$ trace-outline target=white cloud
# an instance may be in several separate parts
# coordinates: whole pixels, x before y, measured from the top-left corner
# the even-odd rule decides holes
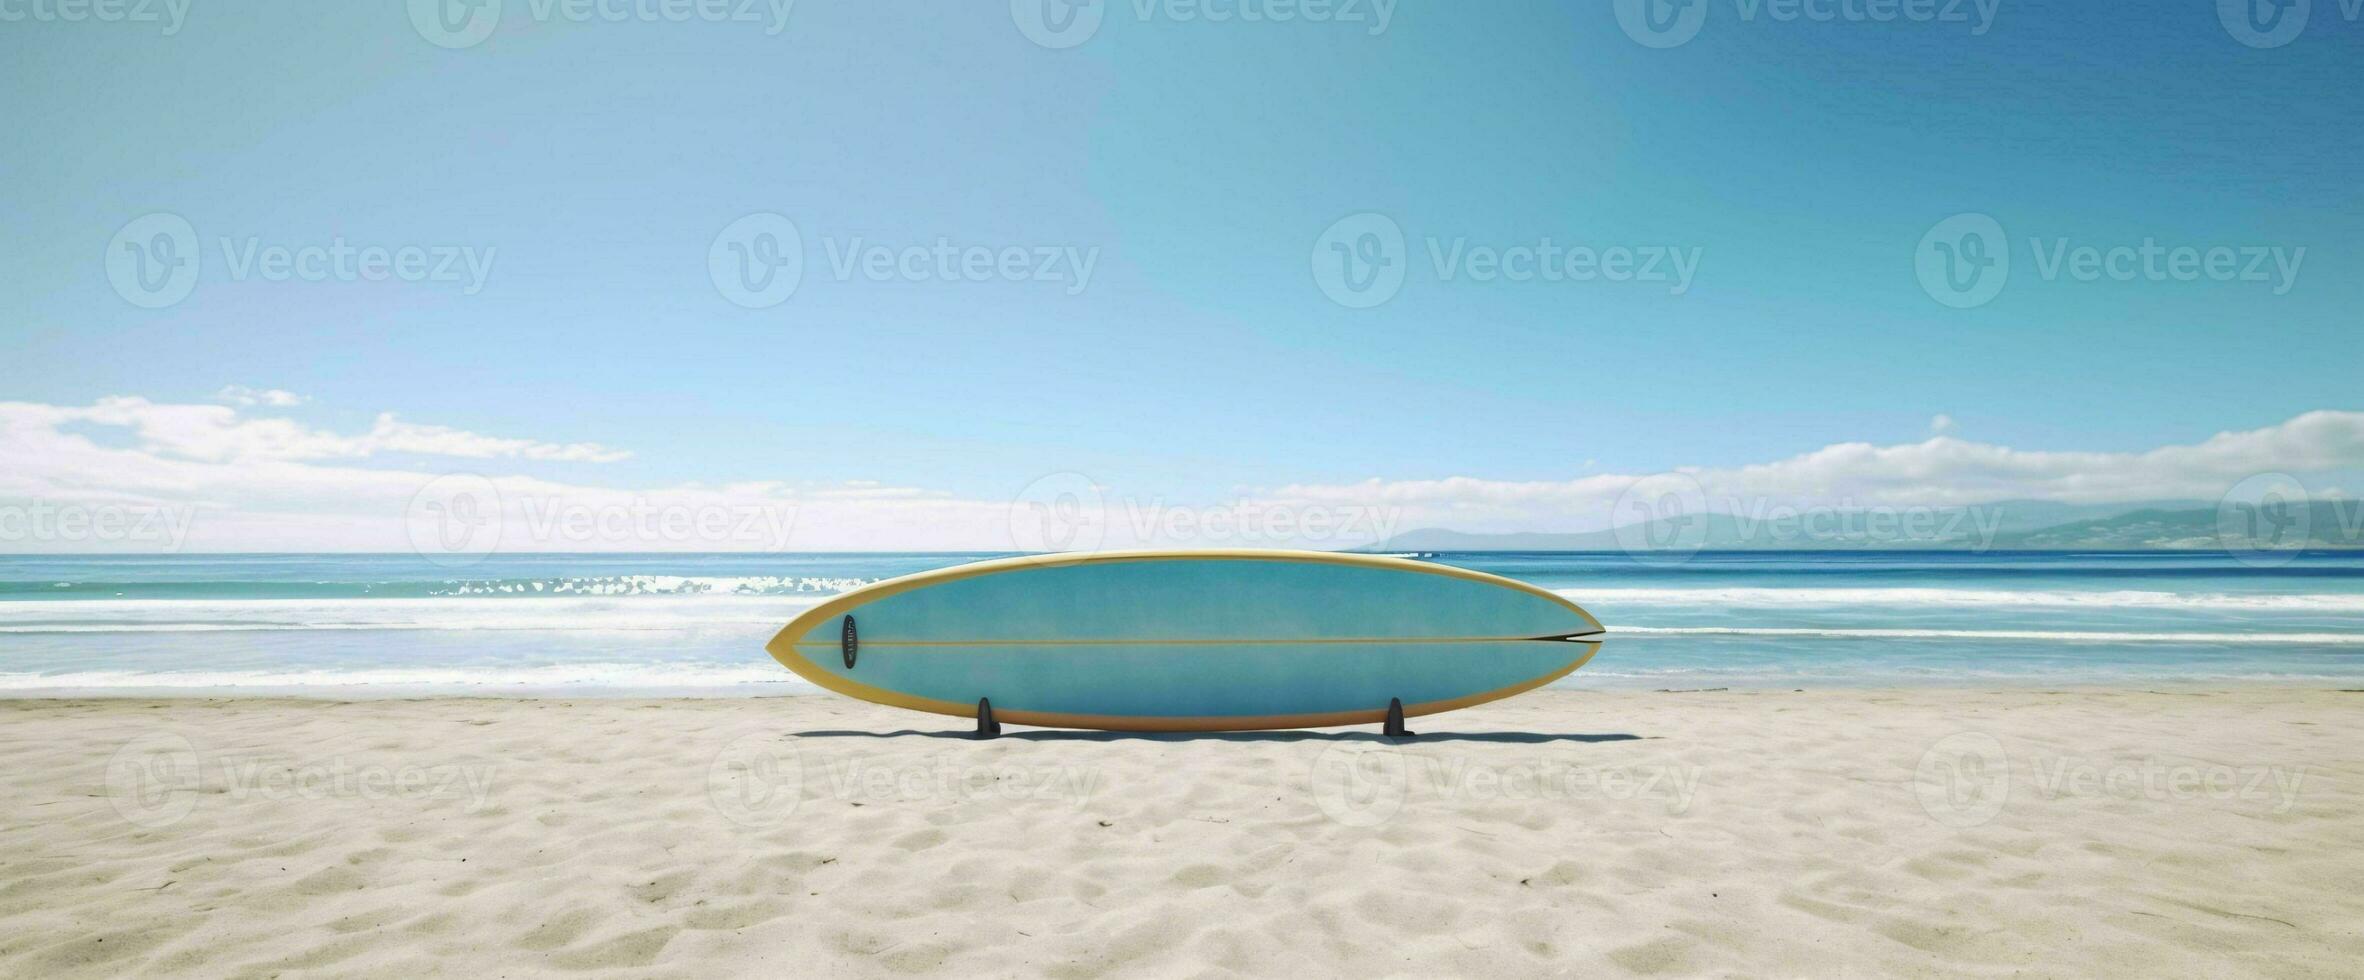
[[[379,450],[476,459],[513,458],[548,461],[613,462],[629,458],[630,452],[611,449],[595,443],[554,444],[529,440],[492,437],[444,427],[400,422],[390,413],[379,414],[371,431],[356,442],[363,456]]]
[[[217,392],[216,400],[231,405],[241,407],[295,407],[303,404],[309,399],[295,393],[281,389],[259,389],[238,385],[228,385]]]
[[[631,454],[592,443],[557,444],[527,439],[494,437],[446,427],[405,423],[389,413],[379,415],[369,431],[351,436],[304,425],[291,419],[244,417],[237,408],[219,405],[158,404],[138,397],[108,397],[85,408],[0,402],[0,427],[52,429],[67,423],[83,423],[129,430],[143,449],[158,456],[215,461],[360,459],[386,452],[473,459],[511,458],[546,461],[615,462]]]
[[[1948,414],[1941,413],[1934,416],[1929,423],[1929,432],[1933,435],[1944,435],[1953,431],[1956,427],[1956,421]]]
[[[774,481],[633,489],[572,484],[497,471],[503,460],[616,460],[629,454],[592,443],[557,443],[485,435],[380,416],[366,433],[342,434],[275,418],[250,418],[227,406],[159,404],[137,397],[114,397],[83,407],[0,401],[0,551],[414,551],[421,515],[446,502],[451,486],[491,488],[487,495],[504,551],[657,551],[950,548],[996,550],[1011,548],[1007,501],[960,500],[942,492],[890,487],[802,487]],[[360,464],[383,452],[451,459],[439,467],[377,468]],[[92,532],[93,519],[137,526],[129,534]],[[121,430],[131,445],[90,437],[89,426]]]
[[[2239,480],[2260,473],[2321,474],[2364,469],[2364,412],[2314,411],[2267,428],[2219,434],[2195,444],[2166,446],[2143,452],[2029,451],[1939,435],[1917,443],[1886,446],[1843,442],[1781,460],[1735,467],[1679,469],[1702,488],[1712,509],[1725,510],[1731,502],[1763,502],[1796,506],[1959,505],[2015,500],[2097,503],[2181,499],[2214,500]],[[1268,495],[1273,501],[1373,502],[1402,508],[1409,526],[1447,526],[1465,530],[1586,530],[1607,527],[1617,496],[1650,474],[1592,475],[1564,481],[1497,481],[1470,477],[1281,487]]]
[[[564,483],[501,470],[519,460],[619,460],[628,454],[605,446],[492,436],[379,416],[366,432],[340,433],[218,405],[175,405],[117,396],[84,407],[0,402],[0,551],[190,550],[407,552],[416,548],[422,514],[470,516],[450,488],[482,489],[481,518],[497,528],[502,551],[825,550],[1012,550],[1026,543],[1024,530],[1083,495],[1084,546],[1355,546],[1416,526],[1444,526],[1467,530],[1584,530],[1607,526],[1615,500],[1647,474],[1588,474],[1561,481],[1503,481],[1469,477],[1288,486],[1206,506],[1168,501],[1153,488],[1104,487],[1071,473],[984,498],[866,481],[819,485],[771,480],[631,488]],[[2255,472],[2318,474],[2364,469],[2364,413],[2320,410],[2271,426],[2136,453],[2029,451],[1942,436],[1896,446],[1844,443],[1751,466],[1683,469],[1715,502],[1736,499],[1798,504],[1945,505],[2028,499],[2086,502],[2213,498]],[[28,514],[76,507],[167,511],[186,538],[117,541],[70,535],[27,536]],[[383,453],[447,462],[394,468],[367,465]],[[128,439],[95,441],[83,431],[92,425],[121,431]]]

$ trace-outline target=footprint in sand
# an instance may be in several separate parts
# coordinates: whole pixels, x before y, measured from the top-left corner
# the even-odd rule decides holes
[[[550,961],[564,968],[589,970],[645,967],[653,963],[670,940],[681,931],[680,927],[667,925],[618,936],[581,949],[572,950],[552,956]]]
[[[945,843],[950,838],[945,832],[931,828],[910,833],[895,839],[892,845],[907,851],[920,851],[936,847]]]
[[[553,916],[515,941],[514,945],[523,949],[535,951],[547,951],[569,944],[602,918],[601,914],[591,908],[576,908]]]

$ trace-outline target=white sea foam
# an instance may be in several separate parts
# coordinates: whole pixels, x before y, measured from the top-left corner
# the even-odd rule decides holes
[[[710,576],[634,575],[468,581],[453,582],[435,593],[444,596],[631,596],[658,595],[769,596],[842,593],[880,580],[869,577],[769,576],[709,577]]]
[[[2141,609],[2364,613],[2364,594],[2328,593],[2284,594],[2186,593],[2129,590],[2089,591],[1916,588],[1733,588],[1685,589],[1558,589],[1558,594],[1592,607],[1665,606],[1747,608],[1831,607],[2033,607],[2099,609]]]
[[[837,592],[817,590],[800,594],[736,592],[710,586],[723,580],[706,579],[697,587],[662,592],[671,583],[638,582],[632,591],[609,593],[481,594],[427,598],[32,600],[0,602],[0,633],[156,633],[319,630],[512,630],[619,631],[778,626]],[[2047,609],[2080,612],[2156,611],[2364,615],[2364,593],[2263,594],[1913,588],[1727,588],[1659,589],[1558,589],[1565,596],[1597,610],[1692,609]],[[2358,642],[2341,633],[2077,634],[2048,631],[1988,632],[1821,630],[1784,634],[1759,630],[1760,635],[1844,635],[1899,638],[1947,636],[2058,639],[2125,637],[2222,637],[2227,642]],[[2334,639],[2254,639],[2259,636],[2338,637]]]
[[[1646,626],[1607,626],[1611,639],[1635,636],[1730,636],[1820,639],[1937,639],[2089,643],[2289,644],[2296,645],[2364,645],[2364,633],[2288,632],[2143,632],[1862,628],[1645,627]]]
[[[143,671],[82,671],[56,674],[0,673],[0,696],[183,696],[212,693],[243,695],[326,695],[340,698],[439,695],[529,696],[546,693],[570,696],[738,696],[815,693],[819,689],[772,663],[738,665],[588,663],[526,667],[299,669],[155,672]],[[1790,669],[1769,669],[1761,665],[1727,668],[1695,666],[1625,667],[1597,664],[1553,686],[1586,687],[1681,684],[1688,686],[1785,687],[1800,685],[2114,683],[2143,678],[2196,684],[2211,681],[2314,683],[2354,681],[2351,675],[2295,671],[2213,671],[2191,666],[2159,672],[2125,668],[2062,666],[1984,670],[1968,665],[1897,664],[1884,667],[1853,665],[1831,672],[1803,662]]]
[[[1561,688],[1660,688],[1678,685],[1685,691],[1768,688],[1854,688],[1896,686],[1983,686],[2090,685],[2122,688],[2130,684],[2354,684],[2353,674],[2282,670],[2224,671],[2185,667],[2161,671],[2085,666],[2016,666],[2009,670],[1983,670],[1965,667],[1884,667],[1852,664],[1836,669],[1770,670],[1754,666],[1725,669],[1688,666],[1653,669],[1601,669],[1591,666],[1550,686]]]
[[[0,602],[0,633],[209,632],[307,630],[664,630],[724,626],[779,626],[827,597],[694,595],[618,598],[550,597],[528,599],[476,598],[393,599],[172,599],[100,601],[54,600]]]
[[[777,665],[766,661],[744,665],[593,663],[522,667],[293,669],[229,671],[85,671],[50,674],[0,673],[0,691],[271,690],[341,689],[358,687],[442,691],[488,691],[510,689],[589,689],[637,691],[744,689],[790,693],[818,690]]]

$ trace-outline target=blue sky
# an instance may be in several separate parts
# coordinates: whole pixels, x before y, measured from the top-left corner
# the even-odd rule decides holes
[[[488,38],[463,47],[432,44],[401,4],[194,4],[181,23],[0,22],[2,242],[0,402],[75,407],[122,395],[170,406],[218,402],[229,384],[297,392],[302,404],[234,406],[327,433],[369,431],[381,414],[454,431],[630,453],[601,463],[550,452],[499,455],[503,475],[616,488],[753,481],[902,488],[999,501],[1047,474],[1075,472],[1132,494],[1202,501],[1262,489],[1465,479],[1517,483],[1770,463],[1838,444],[1915,445],[1937,434],[2016,452],[2144,453],[2356,404],[2364,96],[2353,84],[2364,27],[2331,0],[2286,44],[2246,44],[2210,4],[1939,3],[1967,20],[1863,22],[1863,4],[1809,3],[1837,19],[1786,18],[1782,4],[1707,0],[1697,35],[1667,48],[1639,43],[1607,3],[1359,4],[1331,18],[1210,22],[1196,5],[1106,3],[1087,34],[1029,38],[1030,5],[796,1],[776,34],[761,2],[754,21],[667,22],[621,2],[582,22],[539,0],[506,0]],[[1477,266],[1436,267],[1440,252],[1513,251],[1543,244],[1692,258],[1685,281],[1471,281]],[[239,255],[347,244],[477,257],[483,281],[272,281]],[[785,217],[802,241],[802,278],[777,306],[735,305],[709,272],[718,232],[757,212]],[[1964,310],[1945,305],[1915,272],[1925,234],[1960,213],[1991,216],[2012,265],[2002,291]],[[200,254],[187,296],[155,310],[128,302],[107,267],[127,223],[158,211],[187,220]],[[1334,222],[1368,212],[1402,232],[1403,283],[1369,309],[1335,303],[1315,274]],[[2080,281],[2046,263],[2048,249],[2137,247],[2225,250],[2265,279]],[[843,255],[939,243],[1026,255],[1024,276],[839,273]],[[366,466],[435,473],[434,454],[377,448]],[[71,432],[110,449],[140,441],[81,418]]]

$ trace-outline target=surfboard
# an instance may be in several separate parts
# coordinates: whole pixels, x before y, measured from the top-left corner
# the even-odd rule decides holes
[[[1017,557],[961,565],[878,582],[827,600],[792,620],[766,647],[780,663],[823,689],[879,704],[971,718],[987,698],[998,721],[1037,726],[1127,731],[1236,731],[1379,723],[1397,700],[1406,716],[1431,714],[1509,697],[1568,675],[1596,654],[1603,628],[1589,613],[1554,593],[1516,580],[1446,565],[1381,556],[1289,551],[1232,550],[1115,552]]]

